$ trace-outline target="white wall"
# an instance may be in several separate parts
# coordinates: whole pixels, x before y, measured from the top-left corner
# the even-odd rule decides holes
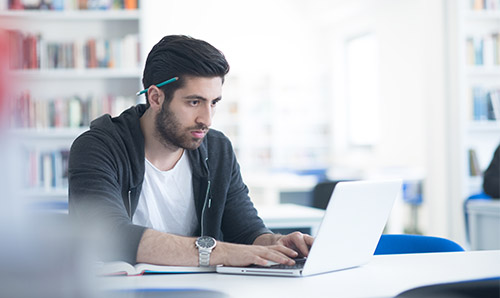
[[[448,209],[448,189],[446,172],[447,162],[446,154],[447,146],[446,127],[447,121],[445,85],[444,34],[443,1],[405,1],[381,0],[369,2],[350,17],[338,22],[333,21],[322,24],[326,35],[330,36],[333,59],[332,63],[334,71],[333,83],[336,114],[333,121],[334,141],[334,163],[342,169],[346,167],[357,167],[361,176],[384,173],[397,173],[395,175],[424,176],[424,204],[421,209],[420,226],[424,233],[450,237],[450,227]],[[346,141],[344,111],[345,86],[343,63],[345,54],[342,50],[345,39],[367,32],[373,32],[379,37],[380,51],[380,63],[381,137],[380,143],[370,150],[362,150],[349,147]]]
[[[162,36],[170,34],[183,34],[206,40],[223,51],[232,67],[231,72],[242,72],[260,74],[264,71],[279,71],[284,72],[293,65],[280,58],[283,50],[283,42],[290,46],[289,51],[299,51],[308,43],[303,40],[310,30],[301,16],[299,9],[289,1],[268,1],[260,0],[244,2],[238,2],[226,0],[208,1],[198,1],[194,0],[182,1],[171,1],[152,0],[143,2],[143,41],[144,55]]]

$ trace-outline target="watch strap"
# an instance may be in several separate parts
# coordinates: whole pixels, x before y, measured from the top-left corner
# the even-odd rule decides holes
[[[200,249],[199,252],[199,266],[202,267],[208,267],[210,264],[210,257],[211,251],[205,250]]]

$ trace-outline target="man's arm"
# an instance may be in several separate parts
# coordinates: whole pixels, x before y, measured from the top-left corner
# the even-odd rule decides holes
[[[134,263],[137,253],[137,248],[145,228],[132,223],[122,196],[124,192],[124,188],[120,181],[125,179],[121,175],[124,171],[120,162],[128,159],[123,149],[118,146],[113,146],[108,135],[98,129],[88,131],[78,137],[73,143],[71,147],[68,169],[69,190],[69,216],[77,223],[79,227],[90,233],[95,239],[98,251],[98,258],[104,261],[112,261],[119,260]],[[102,115],[101,120],[107,118]]]
[[[198,250],[195,246],[195,237],[187,237],[164,233],[150,229],[147,229],[144,233],[139,244],[137,255],[137,263],[149,263],[162,265],[193,266],[198,266]],[[244,266],[253,264],[265,266],[270,261],[291,265],[295,262],[289,258],[297,257],[297,253],[292,249],[278,243],[272,244],[267,235],[273,234],[266,234],[259,237],[263,243],[270,243],[265,245],[259,245],[256,243],[249,245],[236,244],[225,242],[218,242],[210,257],[210,265],[215,265]]]

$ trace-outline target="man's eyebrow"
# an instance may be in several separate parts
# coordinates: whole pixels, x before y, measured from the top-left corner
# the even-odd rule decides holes
[[[182,98],[186,99],[190,99],[193,100],[193,99],[205,101],[208,101],[208,99],[200,95],[192,94],[194,95],[188,95]],[[222,96],[218,96],[218,97],[213,99],[212,101],[217,101],[222,99]]]

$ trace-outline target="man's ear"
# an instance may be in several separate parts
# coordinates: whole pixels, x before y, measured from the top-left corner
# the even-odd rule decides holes
[[[148,99],[151,109],[152,107],[155,111],[157,109],[161,109],[164,99],[165,99],[163,91],[158,88],[157,86],[153,85],[151,85],[148,89],[147,94],[148,92]]]

